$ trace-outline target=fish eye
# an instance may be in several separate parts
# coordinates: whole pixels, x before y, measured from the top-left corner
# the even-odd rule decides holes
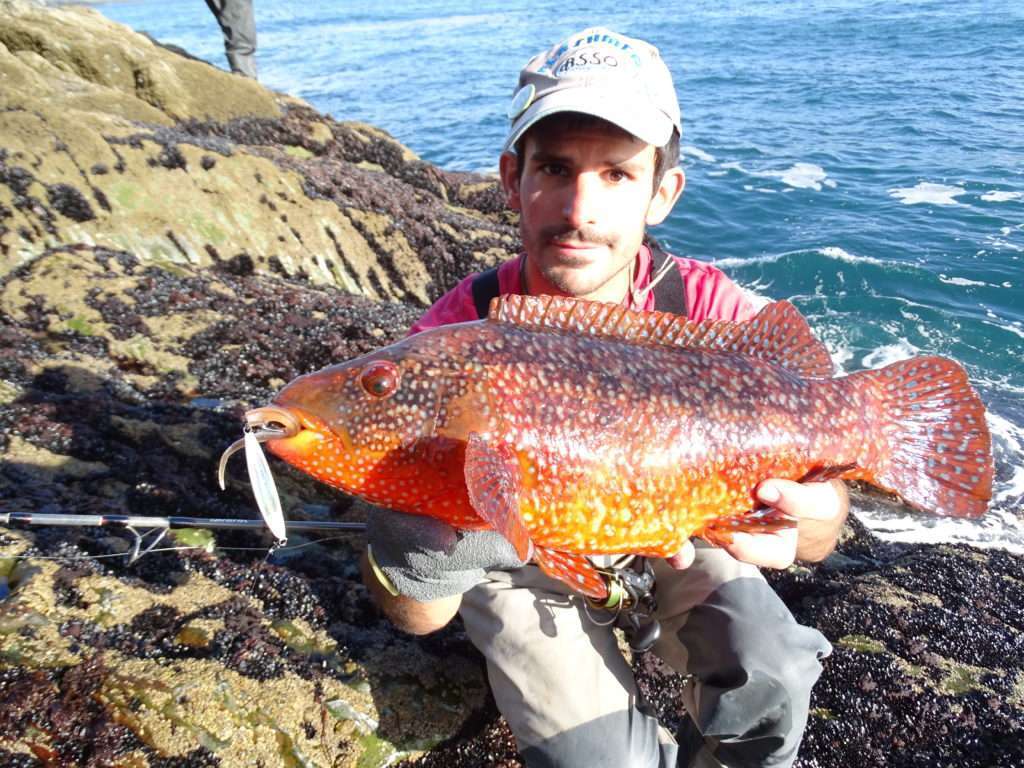
[[[400,372],[397,366],[389,361],[381,360],[369,363],[360,373],[358,379],[360,385],[367,394],[376,399],[384,399],[389,397],[397,390],[400,378]]]

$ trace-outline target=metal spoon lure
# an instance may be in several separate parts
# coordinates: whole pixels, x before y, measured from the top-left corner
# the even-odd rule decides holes
[[[269,406],[248,411],[245,416],[244,436],[229,447],[221,456],[218,471],[218,478],[221,490],[225,490],[225,476],[227,461],[235,453],[244,448],[250,481],[257,506],[264,521],[281,547],[286,543],[286,528],[278,492],[267,460],[260,444],[266,441],[292,437],[301,430],[301,425],[293,415],[283,409],[273,406]]]
[[[276,485],[267,460],[260,444],[252,430],[246,428],[243,438],[247,468],[255,501],[263,519],[280,546],[285,546],[287,539],[286,528],[280,500]]]

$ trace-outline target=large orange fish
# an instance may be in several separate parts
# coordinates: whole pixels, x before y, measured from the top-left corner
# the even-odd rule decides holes
[[[585,556],[611,552],[670,557],[694,534],[722,544],[734,532],[780,523],[755,513],[754,489],[765,477],[861,479],[897,494],[911,506],[943,515],[981,516],[991,495],[992,459],[983,406],[959,365],[941,357],[922,357],[834,379],[830,357],[789,302],[771,303],[749,322],[692,321],[667,313],[636,313],[612,305],[559,298],[510,296],[493,301],[488,319],[427,330],[368,355],[295,379],[267,406],[245,414],[250,427],[279,430],[266,444],[273,454],[327,484],[391,509],[439,518],[461,529],[495,528],[550,575],[597,599],[606,596],[606,584]]]

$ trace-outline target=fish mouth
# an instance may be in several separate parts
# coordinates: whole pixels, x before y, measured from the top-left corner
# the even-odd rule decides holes
[[[268,441],[293,437],[302,431],[303,427],[298,417],[285,408],[271,405],[258,408],[247,411],[244,416],[244,431],[252,434],[260,444]],[[230,457],[245,447],[245,438],[243,437],[228,447],[221,456],[218,469],[218,479],[221,490],[226,489],[225,478],[227,463]]]
[[[303,428],[298,417],[289,410],[279,406],[272,405],[254,409],[246,412],[244,416],[246,428],[253,432],[257,439],[261,442],[268,440],[295,436]]]

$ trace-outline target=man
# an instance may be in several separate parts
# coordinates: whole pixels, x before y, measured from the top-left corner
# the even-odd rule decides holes
[[[822,560],[833,548],[848,507],[842,483],[797,483],[772,478],[758,485],[759,500],[799,520],[798,528],[775,534],[738,534],[728,550],[692,543],[669,561],[654,561],[662,635],[653,650],[689,679],[685,694],[690,719],[676,741],[642,710],[634,680],[609,626],[593,621],[579,598],[534,566],[522,567],[509,543],[493,531],[460,534],[436,520],[383,511],[371,518],[364,579],[386,614],[405,630],[423,634],[440,628],[460,611],[470,638],[486,657],[494,696],[529,766],[622,766],[690,765],[785,766],[793,763],[807,717],[810,690],[831,647],[817,631],[798,625],[755,566],[786,567],[795,559]],[[498,267],[496,292],[563,295],[616,303],[642,310],[654,309],[653,280],[674,274],[689,318],[748,319],[755,310],[741,290],[716,269],[687,259],[669,259],[665,274],[653,275],[651,250],[643,244],[645,227],[663,222],[683,190],[685,178],[677,166],[680,114],[670,74],[653,46],[603,29],[587,29],[535,57],[522,72],[510,111],[511,129],[500,162],[501,181],[511,207],[519,212],[524,254]],[[462,281],[427,312],[413,330],[477,318],[479,276]]]
[[[257,79],[257,69],[255,59],[255,52],[257,41],[253,5],[253,0],[206,0],[208,6],[215,17],[223,33],[226,56],[232,72],[253,79]]]

